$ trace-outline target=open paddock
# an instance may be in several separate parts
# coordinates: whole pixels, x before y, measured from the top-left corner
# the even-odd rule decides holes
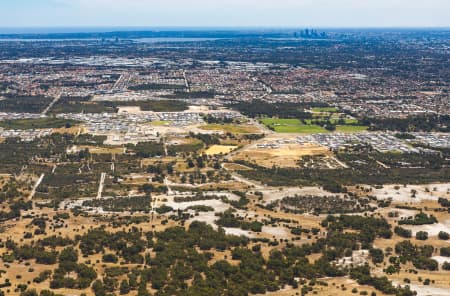
[[[245,160],[263,166],[270,168],[274,166],[283,167],[298,167],[298,161],[307,156],[332,156],[332,153],[325,147],[310,143],[302,144],[293,143],[285,144],[272,143],[273,141],[262,140],[256,144],[253,144],[241,150],[232,158],[234,161],[239,160]]]
[[[261,133],[261,131],[255,126],[251,125],[227,124],[207,124],[209,125],[204,125],[199,127],[200,130],[211,131],[219,131],[224,133],[239,134],[254,134]]]
[[[205,154],[208,155],[212,155],[227,154],[236,149],[237,147],[238,146],[224,145],[213,145],[205,151]]]

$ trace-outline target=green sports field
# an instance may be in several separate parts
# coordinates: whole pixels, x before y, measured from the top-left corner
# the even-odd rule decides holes
[[[268,118],[264,118],[266,119],[261,119],[261,123],[278,133],[297,133],[301,134],[324,133],[329,133],[329,131],[322,127],[311,123],[313,122],[309,119],[305,120],[305,123],[297,119],[286,119]],[[367,130],[367,126],[355,125],[349,125],[352,124],[356,124],[358,120],[354,119],[345,119],[345,125],[336,125],[336,132],[349,133],[362,132]],[[335,124],[339,121],[336,120],[330,120]]]
[[[265,125],[273,130],[278,133],[327,133],[328,131],[321,127],[317,125],[307,124],[303,124],[300,120],[296,119],[283,119],[267,118],[260,121]]]

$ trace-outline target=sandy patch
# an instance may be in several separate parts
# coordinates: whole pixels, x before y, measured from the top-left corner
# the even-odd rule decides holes
[[[202,201],[184,202],[178,203],[173,201],[169,202],[165,202],[165,205],[172,207],[175,210],[184,210],[191,206],[208,206],[213,208],[215,213],[216,212],[223,212],[227,210],[230,206],[227,204],[219,200],[200,200]]]
[[[450,186],[449,182],[444,184],[438,184],[416,185],[409,185],[405,186],[401,185],[386,185],[379,189],[373,188],[373,192],[371,194],[375,196],[381,200],[392,198],[393,201],[400,202],[410,202],[417,203],[426,200],[432,200],[436,201],[441,197],[450,196]]]
[[[250,238],[254,237],[254,234],[250,231],[244,230],[237,228],[222,228],[224,229],[226,234],[240,236],[245,236]]]
[[[436,261],[441,265],[446,262],[449,262],[450,264],[450,257],[440,256],[434,256],[430,258]]]
[[[326,191],[318,187],[310,187],[284,187],[280,189],[269,189],[257,190],[263,193],[264,199],[266,202],[270,202],[281,199],[287,196],[302,195],[326,196],[332,196],[341,195],[343,194],[337,194]]]
[[[428,225],[422,225],[414,226],[402,225],[402,227],[406,228],[412,231],[413,235],[415,236],[417,232],[421,231],[425,231],[427,232],[429,236],[437,236],[440,231],[444,231],[448,233],[450,232],[450,220],[446,220],[446,221],[439,223]]]
[[[262,233],[267,234],[276,238],[286,238],[290,235],[289,234],[285,229],[281,227],[263,226],[262,229]]]
[[[421,285],[413,284],[408,284],[412,290],[417,292],[417,296],[449,296],[450,294],[450,289],[446,288],[437,287]],[[393,284],[396,285],[400,284],[399,282],[393,281]],[[406,286],[402,284],[401,284],[401,286]]]
[[[332,153],[325,147],[311,143],[305,143],[301,144],[296,142],[294,138],[276,137],[270,136],[248,146],[237,153],[233,158],[233,160],[243,160],[255,163],[259,165],[271,168],[274,164],[279,167],[298,167],[297,163],[303,156],[316,156],[320,155],[332,157]]]

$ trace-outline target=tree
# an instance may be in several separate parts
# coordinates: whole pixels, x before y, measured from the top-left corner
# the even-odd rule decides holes
[[[448,240],[450,237],[450,236],[447,232],[443,231],[440,231],[438,234],[438,238],[441,240]]]
[[[428,238],[428,233],[424,231],[420,231],[416,233],[416,239],[421,240],[427,240]]]
[[[373,248],[371,249],[370,250],[370,255],[374,264],[381,263],[382,263],[384,259],[384,255],[382,250],[381,249]]]
[[[125,295],[129,293],[130,291],[130,286],[128,281],[124,279],[124,281],[123,279],[120,285],[120,295]]]
[[[96,280],[93,284],[92,286],[92,290],[94,291],[95,296],[106,296],[106,292],[104,288],[103,284],[100,280]]]

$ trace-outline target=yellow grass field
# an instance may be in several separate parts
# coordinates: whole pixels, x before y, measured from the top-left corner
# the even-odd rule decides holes
[[[65,134],[71,134],[76,135],[81,134],[85,132],[85,128],[80,126],[72,126],[74,127],[66,128],[55,128],[51,131],[54,133]]]
[[[82,150],[87,148],[88,150],[89,148],[89,152],[93,154],[120,154],[124,153],[124,149],[121,147],[106,147],[88,146],[80,146],[79,149]]]
[[[151,125],[154,126],[161,126],[170,125],[170,122],[168,121],[155,121],[151,122]]]
[[[237,148],[237,146],[225,145],[213,145],[204,152],[208,155],[211,155],[226,154],[232,151]]]

